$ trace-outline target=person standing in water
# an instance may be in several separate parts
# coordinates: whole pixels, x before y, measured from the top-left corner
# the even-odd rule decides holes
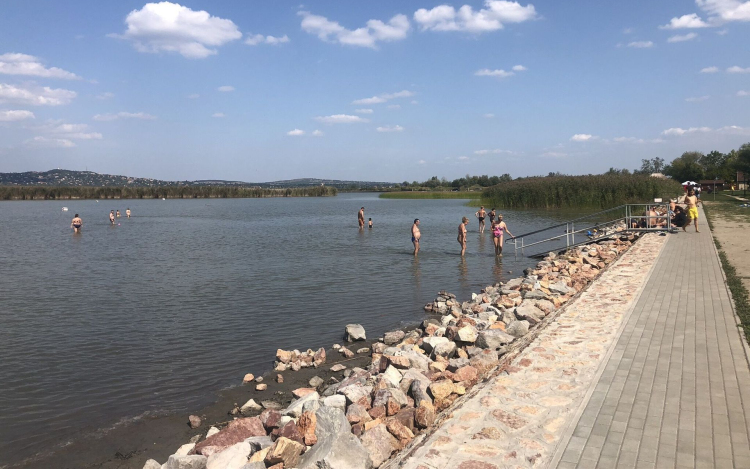
[[[461,247],[461,251],[459,255],[464,256],[466,248],[466,236],[467,232],[466,227],[469,223],[468,217],[463,217],[461,223],[458,228],[458,235],[457,240]]]
[[[72,219],[71,226],[74,230],[74,234],[79,234],[82,227],[82,219],[78,216],[80,215],[76,213],[74,218]]]
[[[416,256],[419,251],[419,244],[421,236],[421,233],[419,229],[420,219],[415,219],[411,229],[411,235],[412,242],[414,246],[414,250],[413,254]]]
[[[121,216],[119,209],[117,210],[116,211],[116,218],[120,218]]]
[[[128,207],[126,210],[126,214],[127,218],[130,218],[131,214],[131,211]]]
[[[698,226],[698,212],[697,207],[700,202],[693,189],[689,189],[688,196],[685,197],[685,202],[687,205],[687,212],[688,222],[682,227],[683,231],[686,231],[686,227],[690,224],[690,220],[694,220],[694,224],[696,233],[699,233]]]
[[[503,220],[502,214],[497,214],[497,221],[493,225],[492,230],[496,256],[502,255],[503,246],[504,240],[504,233],[507,232],[509,236],[513,239],[514,237],[508,229],[506,224]]]
[[[369,218],[368,221],[368,228],[371,229],[372,229],[373,225],[372,218]]]
[[[115,213],[112,209],[109,215],[109,219],[111,224],[114,225],[115,221]]]
[[[364,226],[364,207],[361,207],[360,211],[358,213],[358,224],[360,229],[362,229]]]
[[[496,213],[495,208],[492,208],[488,215],[490,219],[491,225],[495,221],[496,215]]]
[[[487,214],[483,206],[481,206],[479,212],[478,210],[475,214],[479,221],[479,232],[483,234],[485,227],[485,223],[484,221]]]

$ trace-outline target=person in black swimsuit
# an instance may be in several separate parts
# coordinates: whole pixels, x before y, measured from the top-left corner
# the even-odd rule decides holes
[[[475,214],[479,221],[479,232],[483,234],[485,227],[485,223],[484,221],[487,214],[483,206],[481,206],[479,212],[478,210]]]
[[[74,230],[74,234],[79,234],[82,227],[82,220],[79,216],[79,214],[75,214],[75,216],[72,221],[71,226]]]

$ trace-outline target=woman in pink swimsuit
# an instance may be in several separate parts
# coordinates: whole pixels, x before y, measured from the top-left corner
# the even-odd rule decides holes
[[[512,234],[508,229],[507,226],[503,220],[502,214],[498,214],[496,221],[493,221],[492,226],[493,240],[495,247],[495,252],[496,256],[502,255],[503,244],[504,240],[504,232],[507,232],[510,237],[514,238]]]

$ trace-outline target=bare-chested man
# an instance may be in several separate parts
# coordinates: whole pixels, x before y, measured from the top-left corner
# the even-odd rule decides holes
[[[420,219],[415,219],[411,229],[412,241],[414,246],[414,250],[413,254],[416,256],[419,251],[420,245],[419,246],[421,235],[421,233],[419,229]]]
[[[698,225],[698,214],[697,205],[700,204],[700,200],[696,197],[694,189],[690,189],[687,196],[685,198],[685,202],[687,206],[687,212],[688,222],[682,227],[683,231],[686,231],[686,227],[690,224],[689,221],[694,220],[695,231],[699,234]]]
[[[483,234],[485,227],[485,223],[484,221],[487,214],[483,206],[481,206],[479,212],[478,210],[475,214],[479,221],[479,232]]]
[[[131,214],[131,211],[128,207],[126,210],[126,214],[127,218],[130,218]]]
[[[469,223],[468,217],[463,217],[461,223],[458,228],[458,235],[457,240],[461,247],[461,251],[459,255],[464,256],[466,248],[466,238],[467,232],[466,227]]]
[[[119,209],[117,210],[116,211],[116,218],[120,218],[121,216]]]
[[[365,223],[364,218],[364,207],[361,207],[360,211],[358,213],[358,222],[359,228],[363,228]]]
[[[82,220],[79,216],[79,214],[75,214],[75,217],[72,219],[71,226],[74,230],[74,234],[79,234],[82,227]]]
[[[109,219],[111,224],[114,225],[115,221],[115,213],[112,209],[109,215]]]

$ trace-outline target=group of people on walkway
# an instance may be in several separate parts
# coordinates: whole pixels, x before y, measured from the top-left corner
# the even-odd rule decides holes
[[[80,233],[82,228],[83,222],[81,218],[77,212],[72,220],[71,226],[74,230],[74,234]],[[109,214],[109,220],[111,225],[114,225],[116,219],[121,217],[120,210],[111,210]],[[127,218],[131,218],[131,211],[128,207],[125,212]]]
[[[670,200],[669,213],[671,217],[671,225],[680,228],[685,232],[687,232],[686,228],[689,226],[692,220],[695,227],[695,232],[699,233],[698,224],[699,213],[697,208],[702,202],[695,192],[691,187],[685,196],[683,201],[685,208],[678,205],[678,200]]]
[[[496,256],[502,255],[504,236],[506,231],[512,240],[514,237],[503,220],[503,214],[497,214],[494,208],[488,213],[483,206],[474,214],[479,222],[479,233],[482,234],[485,230],[485,218],[489,216],[491,223],[491,229]],[[458,232],[457,241],[461,248],[460,255],[464,257],[467,245],[467,227],[469,223],[469,219],[464,216],[458,228]],[[421,232],[420,229],[420,221],[417,217],[413,222],[411,229],[411,240],[414,246],[413,255],[417,255],[420,249]],[[358,211],[358,223],[361,230],[364,226],[364,206]],[[372,229],[372,220],[370,217],[368,226]]]

